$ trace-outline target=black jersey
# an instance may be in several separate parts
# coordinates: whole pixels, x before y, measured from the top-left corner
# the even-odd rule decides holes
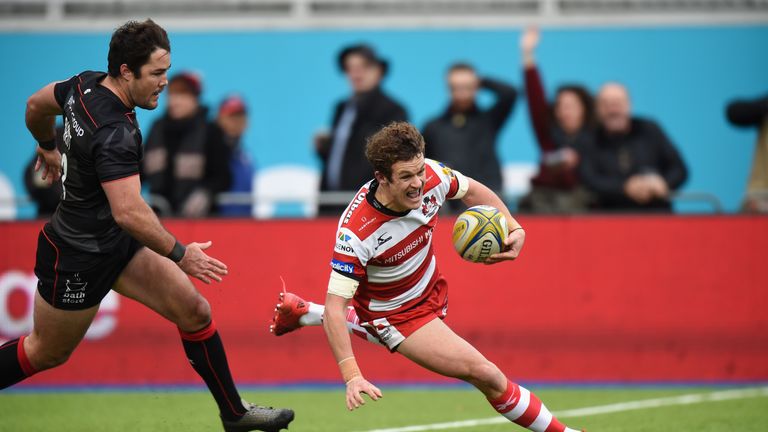
[[[54,86],[55,101],[63,108],[64,128],[62,155],[62,199],[51,221],[51,226],[58,236],[75,249],[95,253],[109,253],[126,233],[117,225],[112,215],[110,206],[101,184],[138,174],[143,153],[140,134],[134,111],[126,107],[116,95],[100,83],[106,77],[106,73],[87,71]]]

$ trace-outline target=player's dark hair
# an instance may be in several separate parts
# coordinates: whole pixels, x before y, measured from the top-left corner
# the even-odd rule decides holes
[[[139,79],[141,66],[148,62],[151,54],[157,49],[163,49],[170,52],[170,43],[166,31],[149,18],[143,22],[129,21],[116,29],[111,38],[108,56],[108,74],[113,77],[117,77],[120,73],[120,65],[125,64]]]
[[[450,65],[447,71],[447,75],[449,75],[454,72],[459,71],[468,71],[474,73],[476,73],[476,69],[470,63],[464,62],[457,62]]]
[[[370,137],[367,141],[365,154],[375,171],[378,171],[391,180],[392,171],[392,167],[396,162],[405,161],[409,161],[418,156],[424,154],[425,144],[424,138],[414,126],[406,122],[392,122]]]

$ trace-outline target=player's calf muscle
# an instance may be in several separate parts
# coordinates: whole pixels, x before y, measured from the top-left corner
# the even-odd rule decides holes
[[[30,362],[35,369],[35,370],[40,371],[50,369],[62,365],[68,360],[72,353],[72,351],[62,351],[58,352],[39,352],[29,356]]]

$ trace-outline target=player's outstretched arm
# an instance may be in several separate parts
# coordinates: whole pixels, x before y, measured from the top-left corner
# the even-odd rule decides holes
[[[504,242],[506,247],[503,252],[491,255],[487,260],[485,264],[493,264],[504,261],[516,259],[520,253],[525,240],[525,233],[521,226],[512,216],[504,202],[491,190],[481,183],[468,177],[469,187],[466,194],[462,199],[462,202],[469,207],[477,205],[487,205],[495,207],[505,216],[509,233]]]
[[[35,167],[35,171],[42,169],[42,179],[51,184],[59,179],[61,175],[61,156],[55,145],[55,118],[63,112],[56,100],[54,94],[55,82],[47,85],[36,92],[28,98],[25,115],[26,126],[38,143],[37,151],[38,157]]]
[[[155,214],[142,198],[140,194],[140,180],[138,175],[113,181],[101,183],[110,204],[113,216],[118,225],[138,241],[159,254],[174,259],[184,272],[208,284],[213,280],[220,282],[222,276],[227,274],[227,265],[207,255],[202,251],[211,246],[211,242],[201,243],[190,243],[185,248],[177,243],[176,239],[164,228]]]
[[[337,362],[346,385],[346,406],[351,411],[365,404],[362,394],[367,394],[374,402],[383,396],[379,389],[364,378],[356,362],[346,324],[347,305],[349,300],[337,295],[328,293],[326,298],[323,325],[333,354]]]

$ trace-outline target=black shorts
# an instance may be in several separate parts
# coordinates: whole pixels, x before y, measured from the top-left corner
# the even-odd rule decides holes
[[[82,310],[98,305],[111,289],[124,269],[142,245],[125,232],[115,249],[108,253],[97,253],[85,252],[72,248],[56,235],[48,224],[39,233],[35,269],[35,274],[38,279],[38,290],[43,299],[57,309],[72,310]]]

